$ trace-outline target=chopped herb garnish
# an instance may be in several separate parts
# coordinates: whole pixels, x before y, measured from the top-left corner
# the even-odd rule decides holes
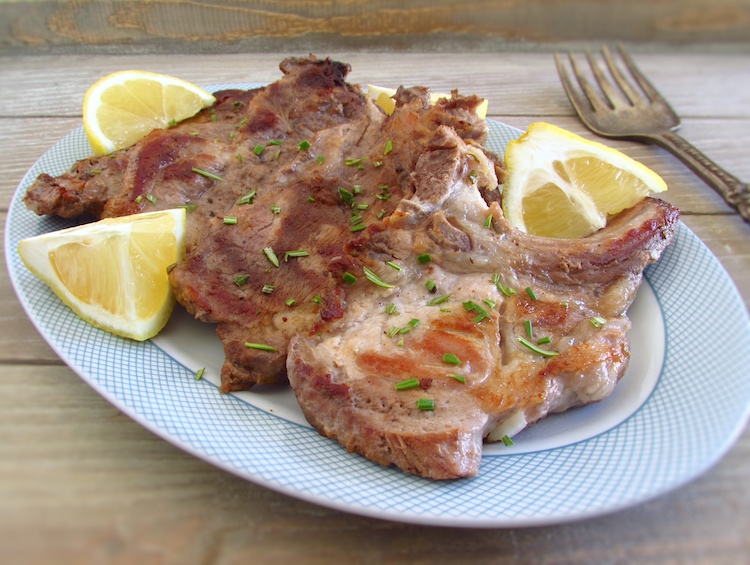
[[[369,208],[369,204],[365,203],[359,203],[361,204],[357,204],[356,208],[361,211],[366,210]]]
[[[210,179],[215,180],[224,180],[223,178],[208,171],[204,171],[203,169],[199,169],[198,167],[194,167],[190,170],[195,173]]]
[[[91,169],[89,172],[90,174],[95,175],[102,174],[103,171],[100,169]]]
[[[374,167],[379,167],[383,165],[383,162],[378,160],[379,161],[374,161],[373,164]]]
[[[317,158],[317,162],[319,165],[324,163],[325,157],[326,156],[321,155],[320,154]]]
[[[418,409],[426,411],[434,411],[435,407],[434,399],[421,398],[417,400],[416,405]]]
[[[308,196],[307,201],[310,202],[314,202],[316,201],[314,197],[312,196]]]
[[[272,294],[276,288],[272,285],[267,284],[263,286],[261,291],[266,294]]]
[[[484,223],[484,227],[487,228],[491,228],[492,224],[492,219],[493,221],[492,215],[489,215],[486,219]]]
[[[420,383],[418,379],[414,378],[410,378],[399,382],[395,384],[395,389],[399,391],[406,390],[418,387]]]
[[[504,435],[501,440],[505,446],[510,446],[514,445],[514,443],[512,439],[507,435]]]
[[[548,344],[551,342],[551,338],[549,336],[545,336],[541,338],[540,338],[537,340],[537,344],[541,345]]]
[[[425,282],[425,286],[430,293],[435,293],[437,290],[437,286],[435,282],[429,279]]]
[[[157,197],[153,194],[149,193],[145,195],[145,198],[150,202],[155,205],[157,202]]]
[[[177,122],[176,119],[172,118],[174,119],[170,119],[167,124],[168,127],[172,127],[176,125]]]
[[[450,353],[445,353],[442,359],[444,363],[452,365],[459,365],[461,364],[461,360],[454,354]]]
[[[296,302],[296,301],[294,298],[290,297],[285,302],[285,303],[288,307],[292,307]]]
[[[312,302],[316,304],[321,304],[322,302],[321,298],[318,294],[311,299],[311,303]]]
[[[475,170],[471,170],[468,176],[472,183],[476,183],[478,178],[478,174]]]
[[[345,159],[345,165],[349,166],[353,166],[358,165],[362,163],[367,159],[365,158],[347,158],[349,159]]]
[[[256,191],[255,189],[250,192],[244,196],[239,199],[236,204],[239,205],[248,204],[252,204],[257,193],[257,189]]]
[[[533,339],[533,331],[532,324],[531,320],[525,320],[524,322],[524,326],[526,334],[530,339]]]
[[[283,144],[284,143],[283,140],[272,140],[268,142],[267,145],[272,146],[279,146]]]
[[[489,313],[482,307],[472,301],[468,301],[463,303],[465,309],[470,312],[473,311],[478,315],[474,319],[475,323],[479,323],[486,318],[490,317]]]
[[[389,193],[381,193],[375,196],[382,201],[384,201],[388,200],[391,196],[391,194]]]
[[[275,203],[270,206],[270,209],[274,215],[278,215],[282,209]]]
[[[524,338],[518,335],[518,341],[526,347],[532,351],[543,356],[548,357],[553,357],[558,355],[560,353],[553,351],[546,350],[538,347]]]
[[[278,348],[264,344],[259,343],[245,342],[245,346],[249,348],[263,351],[272,352],[276,352]]]
[[[143,198],[143,195],[140,195],[136,197],[134,201],[135,203],[140,204]]]
[[[450,294],[445,294],[447,295],[442,295],[437,297],[430,300],[425,304],[428,306],[434,306],[442,304],[449,301],[451,296]]]
[[[248,281],[250,277],[248,274],[242,274],[244,275],[239,275],[234,278],[234,283],[239,287],[241,287],[245,285]]]
[[[402,271],[403,269],[402,267],[395,263],[391,261],[387,261],[385,264],[398,271]]]
[[[354,201],[354,197],[352,193],[348,190],[340,186],[338,189],[341,199],[346,203],[351,206],[353,205]]]
[[[530,287],[526,287],[526,289],[525,289],[531,300],[537,300],[537,298],[532,288]]]
[[[195,380],[201,380],[205,372],[205,367],[200,369],[195,373]]]
[[[308,140],[304,140],[298,144],[298,148],[300,151],[304,151],[310,148],[311,146],[310,142]]]
[[[280,263],[278,258],[274,251],[271,247],[266,247],[262,250],[268,259],[275,267],[279,267]]]
[[[417,256],[417,259],[420,264],[424,264],[432,261],[432,257],[429,253],[425,253]]]
[[[352,227],[351,226],[350,232],[356,232],[364,230],[367,226],[364,224],[359,224]]]
[[[387,333],[388,337],[392,338],[396,336],[399,332],[400,328],[396,326],[392,326]]]
[[[395,286],[385,282],[372,271],[366,267],[363,267],[363,271],[367,279],[374,284],[381,287],[386,288],[395,288]]]
[[[419,325],[420,321],[420,320],[416,318],[412,318],[407,324],[413,328],[415,328]]]
[[[606,323],[606,319],[602,317],[597,316],[589,320],[592,325],[597,328],[599,328]]]
[[[280,156],[281,150],[277,150],[274,155],[274,160],[278,160]]]
[[[495,308],[496,304],[496,302],[488,298],[486,298],[482,301],[486,304],[491,308]]]
[[[351,285],[355,283],[357,279],[354,275],[346,271],[342,277],[343,281]]]
[[[393,145],[391,140],[390,139],[386,141],[385,148],[383,154],[384,155],[386,155],[390,153],[393,149]]]
[[[287,262],[290,257],[305,257],[309,256],[309,252],[305,250],[301,249],[297,250],[294,250],[285,252],[284,261]]]
[[[449,377],[452,378],[461,383],[464,384],[466,383],[466,379],[463,375],[455,374],[450,374]]]
[[[492,275],[492,281],[496,286],[499,291],[507,297],[513,296],[517,292],[513,288],[504,286],[504,285],[500,280],[500,275],[496,273]]]
[[[253,151],[257,156],[261,156],[265,150],[267,148],[264,146],[259,144],[254,147]]]
[[[237,156],[238,161],[243,164],[244,160],[243,156],[239,153],[238,152]]]
[[[235,216],[224,216],[223,219],[223,223],[227,225],[236,225],[237,223],[237,217]]]
[[[385,308],[385,312],[389,315],[393,315],[398,314],[397,308],[395,304],[393,303],[389,303]]]
[[[182,208],[186,210],[186,212],[192,212],[196,210],[197,208],[197,204],[193,203],[189,204],[185,204],[176,206],[179,208]]]
[[[352,189],[353,194],[361,194],[362,192],[362,185],[354,185],[353,184]]]
[[[362,215],[357,212],[352,215],[350,222],[351,224],[356,225],[362,223],[363,219],[364,219]]]
[[[386,210],[385,209],[381,209],[380,211],[376,213],[376,217],[379,219],[381,219],[385,216],[386,212]]]

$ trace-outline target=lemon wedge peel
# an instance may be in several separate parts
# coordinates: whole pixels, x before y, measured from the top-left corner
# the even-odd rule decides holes
[[[178,78],[146,71],[127,70],[116,72],[101,78],[89,88],[84,97],[83,108],[83,120],[84,130],[95,154],[102,155],[131,146],[154,129],[164,128],[193,116],[200,110],[213,104],[216,100],[212,94],[193,84]]]
[[[376,103],[387,115],[391,115],[395,109],[395,101],[393,98],[397,91],[396,89],[389,88],[372,85],[367,85],[366,95],[373,99]],[[484,98],[482,102],[475,110],[476,114],[482,119],[486,118],[488,107],[488,100]],[[434,105],[439,100],[443,98],[450,98],[451,94],[439,93],[430,93],[430,103]]]
[[[659,175],[641,163],[618,151],[601,143],[589,140],[548,123],[537,122],[530,125],[527,131],[517,139],[508,143],[504,158],[509,177],[503,187],[503,210],[508,221],[518,229],[536,235],[564,238],[584,237],[604,227],[609,217],[634,205],[645,196],[666,191],[668,186]]]
[[[58,297],[80,317],[94,326],[111,333],[138,341],[143,341],[156,335],[167,323],[175,304],[175,298],[169,282],[167,270],[169,266],[182,261],[185,251],[185,209],[172,209],[103,220],[25,239],[18,244],[19,256],[30,271],[51,288]]]

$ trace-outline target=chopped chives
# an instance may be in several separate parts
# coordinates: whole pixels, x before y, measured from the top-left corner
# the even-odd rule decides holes
[[[308,202],[314,202],[316,201],[314,197],[312,196],[308,196],[308,199],[307,197]]]
[[[387,193],[381,193],[375,196],[379,199],[384,201],[389,199],[391,196],[391,194],[386,192]]]
[[[267,145],[272,146],[279,146],[283,144],[283,140],[272,140],[268,142]]]
[[[227,225],[233,225],[237,224],[237,220],[236,216],[224,216],[223,219],[223,223]]]
[[[386,314],[391,315],[398,314],[397,308],[395,304],[391,303],[386,306],[385,310]]]
[[[321,304],[322,302],[321,298],[318,294],[311,299],[311,303],[312,302],[316,304]]]
[[[390,153],[393,149],[393,145],[391,140],[390,139],[386,141],[385,148],[383,154],[384,155],[386,155]]]
[[[350,166],[358,165],[362,163],[367,159],[365,158],[347,158],[349,159],[345,159],[345,165]]]
[[[103,171],[100,169],[91,169],[89,172],[90,174],[95,175],[102,174]]]
[[[468,176],[472,183],[476,183],[478,179],[478,173],[474,170],[470,171],[470,172]]]
[[[362,185],[354,185],[353,184],[352,189],[353,194],[361,194],[362,190]]]
[[[296,302],[296,301],[294,298],[290,297],[285,302],[285,304],[289,307],[293,306]]]
[[[491,308],[495,308],[496,304],[496,302],[488,298],[484,298],[483,301],[486,304]]]
[[[533,331],[532,324],[531,320],[526,319],[524,322],[525,331],[527,335],[530,339],[533,339]]]
[[[363,224],[358,224],[351,227],[350,232],[357,232],[366,229],[367,225]]]
[[[346,271],[342,277],[343,281],[351,285],[355,283],[357,279],[354,275]]]
[[[500,279],[500,275],[496,273],[492,277],[492,281],[496,286],[499,291],[507,297],[513,296],[517,292],[513,288],[504,286]]]
[[[411,378],[395,383],[395,389],[399,391],[406,390],[418,387],[420,383],[419,383],[418,379],[414,378]]]
[[[388,331],[387,333],[388,337],[392,338],[396,336],[399,332],[400,328],[396,326],[392,326]]]
[[[592,325],[597,328],[599,328],[606,323],[606,319],[602,317],[598,316],[594,317],[589,320]]]
[[[205,372],[205,367],[200,369],[195,373],[195,380],[201,380]]]
[[[321,155],[320,154],[317,158],[317,162],[319,165],[324,163],[325,157],[326,156]]]
[[[477,324],[486,318],[490,317],[489,313],[483,308],[477,304],[472,301],[468,301],[463,303],[465,309],[470,312],[472,311],[478,313],[474,320]]]
[[[138,204],[142,201],[143,195],[140,195],[135,198],[134,202]]]
[[[266,256],[271,263],[276,267],[280,267],[280,262],[274,251],[271,247],[265,247],[262,251]]]
[[[366,267],[363,267],[363,271],[367,279],[374,284],[381,287],[386,288],[395,288],[395,286],[385,282],[372,271]]]
[[[157,201],[157,197],[154,195],[150,193],[146,194],[145,193],[145,198],[150,202],[155,205]]]
[[[278,160],[280,156],[281,152],[281,150],[277,150],[274,155],[274,160]]]
[[[300,151],[304,151],[310,148],[311,146],[310,142],[308,140],[304,140],[298,144],[298,148]]]
[[[504,435],[501,440],[505,446],[510,446],[514,445],[514,443],[512,439],[507,435]]]
[[[543,356],[548,357],[553,357],[559,355],[559,353],[554,351],[545,350],[538,347],[524,338],[518,335],[518,341],[526,347],[532,351]]]
[[[381,209],[380,211],[376,213],[376,217],[379,219],[381,219],[386,215],[386,211],[385,209]]]
[[[356,209],[362,211],[366,210],[369,208],[369,204],[365,203],[359,203],[361,204],[357,204]]]
[[[259,343],[245,342],[245,346],[249,348],[263,351],[272,352],[276,352],[278,348],[268,345]]]
[[[274,215],[278,215],[282,209],[275,203],[270,206],[270,209]]]
[[[442,359],[444,363],[452,365],[459,365],[461,364],[461,360],[454,354],[450,353],[445,353]]]
[[[363,219],[364,219],[362,215],[357,212],[353,214],[350,221],[352,225],[357,225],[361,223],[362,223]]]
[[[539,345],[549,344],[551,342],[551,338],[549,336],[546,336],[539,338],[536,343]]]
[[[415,328],[419,325],[420,321],[420,320],[416,318],[412,318],[407,324],[413,328]]]
[[[193,203],[189,203],[191,204],[185,204],[176,206],[179,208],[182,208],[186,210],[186,212],[192,212],[196,210],[197,208],[197,204]]]
[[[248,281],[250,277],[248,274],[242,274],[244,275],[239,275],[234,278],[234,283],[239,287],[241,287],[245,285]]]
[[[416,405],[418,409],[426,411],[431,411],[435,409],[434,399],[419,398],[417,401]]]
[[[262,287],[261,291],[266,294],[272,294],[274,291],[275,287],[272,285],[267,284]]]
[[[429,253],[425,253],[417,256],[417,259],[420,264],[424,264],[432,261],[432,257]]]
[[[437,287],[435,282],[429,279],[425,282],[425,286],[430,293],[434,293],[437,291]]]
[[[290,257],[305,257],[309,256],[309,252],[305,250],[301,249],[298,250],[286,251],[284,261],[287,262]]]
[[[484,223],[484,227],[487,228],[491,228],[492,223],[492,219],[493,219],[491,215],[489,215],[486,219]]]
[[[257,193],[257,190],[252,190],[252,191],[242,197],[237,201],[236,205],[252,204]]]
[[[534,291],[531,287],[526,287],[526,289],[525,290],[531,299],[532,300],[537,300],[537,298]]]
[[[461,383],[464,384],[466,383],[466,379],[463,375],[455,374],[450,374],[449,377],[452,378]]]
[[[428,306],[435,306],[449,301],[451,296],[452,295],[449,294],[445,295],[439,296],[430,300],[425,304]]]
[[[378,161],[373,162],[373,166],[375,167],[379,167],[383,165],[383,162],[378,160]]]
[[[412,328],[410,327],[408,327],[404,326],[406,327],[401,327],[398,332],[400,334],[405,334],[410,333],[410,332]]]
[[[253,151],[257,156],[261,156],[264,151],[265,151],[266,147],[262,145],[259,144],[254,147]]]
[[[243,163],[244,161],[244,160],[241,153],[237,153],[237,158],[240,163]]]
[[[403,269],[402,267],[395,263],[391,261],[387,261],[385,264],[389,266],[398,271],[402,271]]]

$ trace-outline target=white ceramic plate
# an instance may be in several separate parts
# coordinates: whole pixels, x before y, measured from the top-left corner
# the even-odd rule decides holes
[[[600,404],[550,417],[515,437],[515,445],[486,447],[479,477],[447,482],[430,481],[373,463],[318,435],[305,421],[289,390],[260,390],[228,395],[218,393],[218,376],[223,358],[222,348],[211,327],[195,321],[178,309],[163,333],[151,342],[137,343],[99,331],[76,317],[49,289],[26,270],[15,251],[21,238],[69,226],[68,221],[38,217],[23,206],[22,195],[40,172],[59,174],[91,152],[81,128],[59,141],[27,172],[9,208],[5,241],[7,261],[12,283],[33,324],[62,359],[101,395],[145,427],[184,450],[248,480],[295,497],[340,510],[385,519],[425,524],[470,527],[508,527],[558,523],[606,513],[650,499],[691,480],[711,466],[728,450],[745,425],[750,404],[750,384],[745,356],[750,349],[750,325],[744,303],[723,268],[696,236],[680,223],[675,240],[657,264],[650,267],[630,313],[635,325],[630,333],[633,354],[629,370],[611,397]],[[491,121],[489,147],[501,153],[506,143],[520,134],[519,130]],[[194,373],[206,366],[205,378],[196,382]]]

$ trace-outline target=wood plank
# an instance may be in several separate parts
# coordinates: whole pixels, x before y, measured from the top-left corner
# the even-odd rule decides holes
[[[127,563],[294,562],[303,550],[305,563],[349,562],[357,556],[367,556],[365,562],[414,563],[429,555],[439,555],[442,563],[482,562],[491,554],[495,563],[543,562],[593,564],[610,562],[689,563],[745,563],[750,550],[746,534],[750,529],[750,493],[745,482],[750,470],[750,432],[746,431],[727,456],[698,480],[652,501],[596,519],[552,527],[521,529],[437,529],[354,516],[300,501],[239,479],[173,447],[123,415],[65,367],[5,366],[0,381],[4,392],[0,404],[0,562],[43,563],[54,553],[55,563],[108,562]]]
[[[611,40],[636,41],[683,47],[692,44],[745,45],[748,14],[747,4],[736,0],[668,0],[655,3],[648,0],[633,0],[625,4],[593,0],[504,2],[437,0],[418,0],[407,3],[391,0],[335,2],[304,0],[289,2],[219,0],[209,3],[196,3],[185,0],[139,2],[135,0],[85,0],[74,2],[40,0],[5,3],[0,28],[0,49],[6,53],[45,53],[55,49],[71,53],[216,52],[342,50],[385,48],[404,50],[486,50],[513,49],[516,43],[545,46],[551,43]]]
[[[105,56],[96,55],[21,57],[0,57],[0,117],[80,116],[83,98],[88,86],[104,75],[117,70],[135,68],[174,75],[204,86],[225,83],[274,81],[281,76],[278,66],[282,58],[296,52],[285,49],[272,54]],[[453,53],[401,55],[386,52],[356,53],[322,51],[318,56],[330,56],[351,64],[350,82],[396,87],[401,84],[430,86],[434,91],[449,91],[457,87],[461,93],[475,93],[489,99],[491,115],[525,115],[574,116],[556,73],[553,58],[549,53]],[[634,57],[644,72],[683,118],[738,117],[750,118],[750,93],[746,85],[750,79],[750,59],[744,54],[728,54],[719,58],[708,54],[690,55],[688,66],[680,54],[636,53]],[[309,51],[300,51],[297,55],[306,56]]]

